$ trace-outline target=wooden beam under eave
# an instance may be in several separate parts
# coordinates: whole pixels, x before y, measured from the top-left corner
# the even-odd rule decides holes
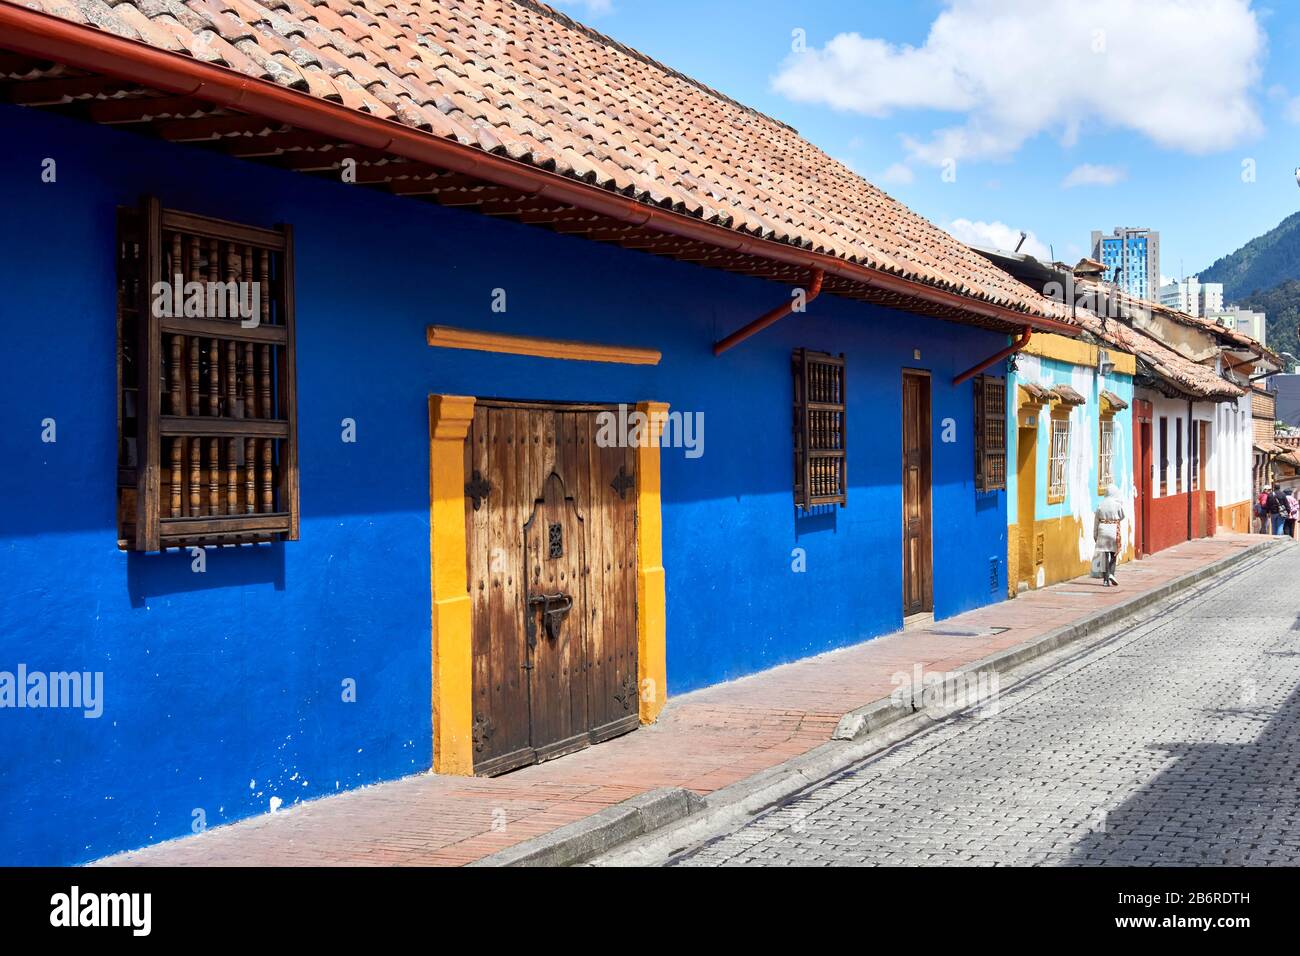
[[[243,158],[292,154],[298,151],[329,149],[334,155],[353,155],[349,152],[333,152],[363,148],[347,143],[342,143],[296,129],[292,130],[236,139],[222,145],[224,151],[231,156]]]
[[[173,142],[195,142],[217,140],[230,136],[254,136],[266,132],[283,132],[288,130],[281,124],[244,114],[227,115],[175,120],[153,124],[150,131],[161,138]]]
[[[430,347],[452,348],[568,360],[645,365],[658,365],[661,359],[661,352],[653,349],[488,332],[439,325],[427,326],[426,342]]]
[[[434,197],[441,205],[453,207],[460,206],[477,206],[489,202],[520,202],[526,197],[516,190],[494,187],[486,187],[479,190],[440,190]]]
[[[10,82],[5,84],[4,97],[10,103],[26,106],[48,106],[62,104],[69,100],[74,101],[87,97],[93,97],[111,94],[130,88],[130,83],[110,79],[97,75],[87,75],[49,79]]]

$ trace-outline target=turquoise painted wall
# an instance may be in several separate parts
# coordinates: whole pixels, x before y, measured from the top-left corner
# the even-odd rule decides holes
[[[1090,516],[1101,499],[1098,489],[1099,462],[1100,390],[1108,390],[1131,405],[1133,400],[1132,376],[1112,374],[1102,379],[1093,368],[1028,354],[1016,356],[1017,369],[1008,379],[1008,524],[1019,523],[1017,473],[1019,426],[1016,415],[1019,404],[1017,385],[1024,383],[1050,388],[1059,385],[1069,385],[1085,397],[1086,403],[1071,410],[1070,455],[1066,496],[1063,501],[1048,503],[1048,477],[1050,451],[1050,405],[1039,413],[1039,433],[1036,452],[1036,492],[1034,521],[1071,516]],[[1133,446],[1130,411],[1126,409],[1113,417],[1114,427],[1112,474],[1116,483],[1130,501],[1133,493]]]

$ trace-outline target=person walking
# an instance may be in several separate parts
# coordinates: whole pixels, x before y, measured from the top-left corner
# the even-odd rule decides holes
[[[1284,526],[1284,533],[1289,537],[1295,537],[1296,522],[1300,520],[1300,499],[1296,494],[1296,490],[1293,488],[1286,491],[1285,498],[1288,509],[1287,517]]]
[[[1254,512],[1258,523],[1258,532],[1262,534],[1270,534],[1270,520],[1267,509],[1269,497],[1269,489],[1265,486],[1258,492],[1254,508]]]
[[[1270,492],[1266,508],[1271,526],[1271,535],[1279,535],[1283,533],[1284,523],[1290,512],[1289,506],[1286,501],[1284,492],[1280,485],[1275,484]]]
[[[1114,574],[1118,554],[1121,549],[1121,523],[1126,519],[1120,489],[1112,483],[1107,489],[1106,495],[1097,508],[1094,517],[1094,540],[1096,552],[1100,558],[1100,575],[1103,580],[1103,586],[1120,586]]]

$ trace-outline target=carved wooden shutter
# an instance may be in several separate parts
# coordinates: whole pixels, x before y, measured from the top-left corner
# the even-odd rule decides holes
[[[1000,377],[981,375],[974,379],[975,411],[975,469],[976,487],[979,492],[1006,489],[1006,380]]]
[[[793,355],[794,393],[794,492],[796,504],[806,510],[818,505],[846,503],[846,414],[844,357],[799,348]]]
[[[154,551],[168,548],[299,538],[292,230],[287,225],[273,231],[164,209],[150,197],[139,210],[119,209],[118,307],[119,325],[119,545],[127,550]]]

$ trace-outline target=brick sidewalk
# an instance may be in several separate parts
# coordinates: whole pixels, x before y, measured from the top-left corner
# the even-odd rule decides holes
[[[705,795],[827,743],[842,714],[892,693],[891,675],[919,664],[927,670],[947,671],[1028,640],[1225,557],[1261,540],[1257,535],[1224,535],[1186,543],[1119,570],[1122,588],[1108,590],[1086,576],[939,622],[938,629],[1006,627],[1005,631],[986,638],[946,636],[919,630],[891,635],[671,699],[656,725],[563,758],[491,779],[419,775],[309,802],[286,810],[99,861],[111,865],[461,865],[562,826],[656,787],[681,786]]]

